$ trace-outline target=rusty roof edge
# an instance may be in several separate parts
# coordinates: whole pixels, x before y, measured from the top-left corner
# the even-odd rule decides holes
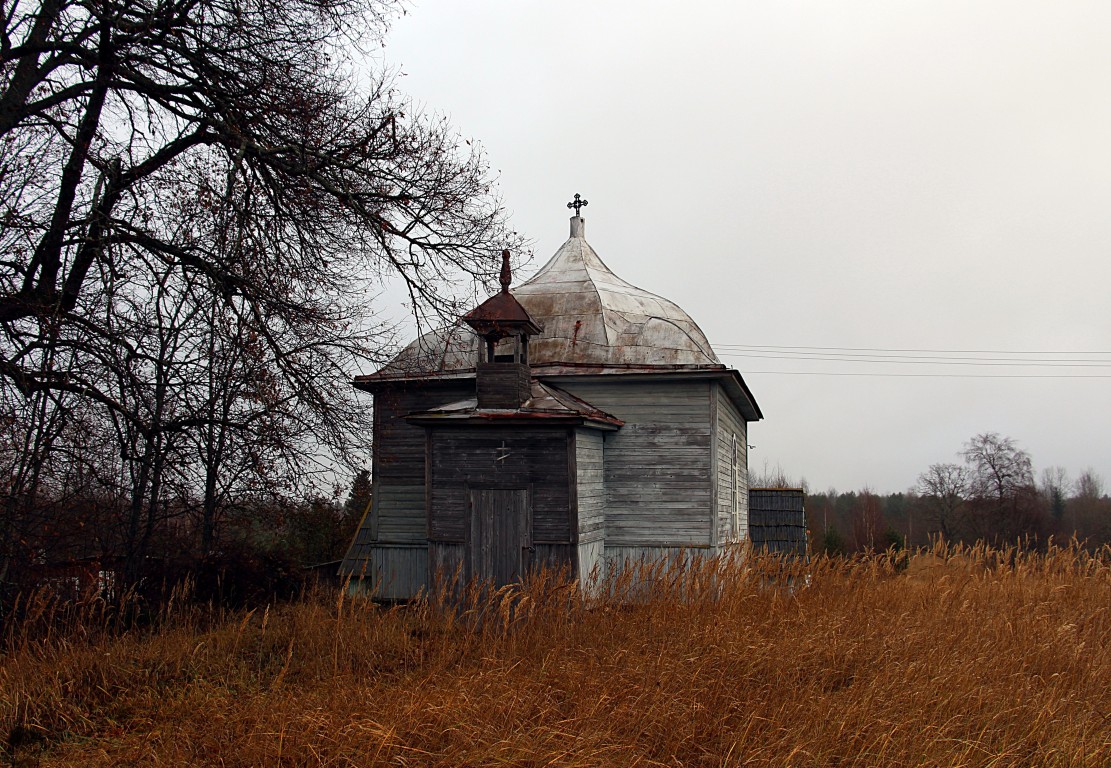
[[[673,364],[663,363],[659,364],[637,363],[606,363],[558,361],[535,364],[531,366],[533,371],[550,371],[550,375],[560,375],[556,372],[567,368],[567,375],[592,375],[594,370],[600,375],[611,375],[630,373],[662,373],[673,372],[682,375],[688,372],[715,371],[727,370],[722,363],[685,363]]]
[[[619,418],[603,410],[583,399],[554,385],[546,384],[537,377],[533,377],[532,382],[538,386],[564,407],[577,410],[590,418],[611,423],[622,427],[625,422]]]
[[[557,361],[530,366],[535,376],[578,375],[613,375],[677,373],[684,376],[691,372],[728,370],[721,363],[697,364],[662,364],[658,365],[613,363],[605,364]],[[475,367],[436,371],[384,369],[372,374],[355,376],[352,381],[354,387],[361,389],[368,389],[367,385],[373,385],[382,382],[451,380],[471,378],[475,375]]]
[[[462,316],[461,320],[481,335],[483,335],[483,327],[488,324],[503,324],[510,328],[518,326],[531,336],[543,332],[543,324],[535,320],[527,310],[509,291],[495,294]]]
[[[677,367],[673,366],[660,366],[656,368],[645,366],[605,366],[562,363],[532,367],[532,376],[543,379],[610,380],[617,376],[633,378],[665,380],[700,378],[716,379],[725,382],[725,389],[748,422],[761,421],[764,417],[755,398],[739,371],[720,364]],[[357,389],[373,393],[386,385],[407,383],[423,385],[456,382],[474,378],[475,372],[473,368],[431,373],[406,372],[385,374],[379,373],[354,377],[352,384]]]
[[[581,414],[565,414],[540,411],[518,410],[500,410],[493,409],[456,413],[423,412],[409,415],[403,418],[411,423],[426,426],[441,424],[462,423],[475,425],[480,424],[500,424],[508,422],[516,422],[565,426],[584,426],[609,431],[616,431],[625,423],[619,420],[615,421]]]

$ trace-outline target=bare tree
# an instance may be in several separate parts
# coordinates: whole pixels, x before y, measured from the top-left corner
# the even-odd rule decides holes
[[[1075,493],[1067,502],[1069,532],[1090,545],[1095,545],[1111,541],[1111,502],[1104,494],[1103,480],[1093,469],[1089,468],[1080,474],[1075,484]]]
[[[1044,513],[1050,507],[1035,485],[1031,458],[1013,439],[994,433],[982,433],[970,439],[960,454],[965,464],[936,463],[918,477],[915,489],[920,497],[917,503],[929,517],[936,530],[951,539],[970,541],[982,540],[998,543],[1012,543],[1020,540],[1041,541],[1049,531]]]
[[[916,490],[923,500],[931,527],[948,539],[952,540],[958,536],[962,526],[962,519],[970,492],[970,473],[966,466],[950,463],[935,463],[917,478]]]
[[[874,551],[880,543],[884,530],[883,509],[879,498],[870,489],[865,488],[856,497],[851,512],[853,543],[856,550]]]
[[[766,459],[760,472],[749,471],[749,486],[753,488],[800,488],[808,491],[808,485],[805,478],[793,479],[781,465],[777,464],[772,468]]]
[[[3,3],[0,19],[0,387],[9,439],[0,449],[15,478],[5,496],[8,509],[36,504],[44,480],[110,495],[130,564],[140,561],[157,529],[189,499],[200,501],[202,551],[212,548],[220,515],[241,491],[285,490],[362,464],[369,418],[348,383],[353,372],[385,357],[392,337],[370,308],[371,298],[386,280],[400,279],[419,318],[456,312],[456,300],[495,273],[499,250],[520,240],[508,230],[483,157],[440,118],[422,113],[397,93],[385,73],[357,82],[352,51],[377,44],[398,4],[390,0],[43,0]],[[3,531],[0,582],[13,558],[17,515],[8,514]],[[50,469],[53,454],[76,462]]]
[[[1023,489],[1033,485],[1032,463],[1028,454],[1017,447],[1013,439],[993,433],[982,433],[972,438],[965,446],[964,457],[972,472],[971,485],[973,494],[982,497],[991,497],[1001,501]]]
[[[401,278],[412,295],[414,311],[452,307],[452,275],[491,276],[497,250],[509,239],[481,157],[453,135],[442,120],[423,116],[398,96],[384,77],[362,88],[353,81],[350,49],[378,40],[394,4],[385,0],[45,0],[5,5],[0,56],[0,219],[0,331],[0,371],[26,393],[38,388],[67,388],[88,396],[90,381],[75,386],[64,376],[43,374],[31,339],[44,322],[65,330],[82,321],[81,295],[103,290],[99,275],[120,270],[158,271],[165,266],[204,275],[204,290],[213,298],[237,296],[243,312],[254,317],[286,376],[297,376],[286,363],[301,339],[295,329],[349,320],[352,301],[365,296],[364,280],[389,273]],[[199,207],[234,202],[233,214],[249,236],[229,245],[189,233],[167,197],[191,198]]]
[[[58,473],[57,457],[52,454],[52,446],[70,423],[67,393],[38,392],[26,399],[11,391],[0,389],[0,471],[4,480],[0,492],[0,587],[11,581],[22,581],[22,574],[14,573],[37,556],[40,545],[38,533],[46,527],[52,513],[44,508],[51,495],[50,483]],[[52,355],[44,360],[49,366],[55,361]]]
[[[261,358],[257,339],[251,335],[240,318],[226,311],[221,302],[213,302],[197,340],[204,348],[208,364],[199,374],[198,386],[191,387],[186,394],[191,410],[201,416],[201,423],[188,434],[195,456],[195,487],[184,495],[196,497],[194,506],[199,509],[200,551],[204,556],[214,551],[223,518],[252,492],[260,492],[274,474],[269,471],[271,450],[282,443],[283,430],[273,428],[281,416],[268,410],[271,401],[262,393],[274,391],[273,373]]]
[[[1024,536],[1038,536],[1043,533],[1042,507],[1034,484],[1032,464],[1029,454],[1019,448],[1013,439],[993,433],[983,433],[973,437],[965,446],[963,455],[970,469],[970,491],[974,502],[973,513],[970,517],[976,537],[986,540],[1013,542]]]
[[[1103,479],[1091,468],[1087,468],[1078,478],[1075,485],[1075,496],[1077,499],[1090,500],[1097,500],[1103,497],[1104,493],[1103,486]]]
[[[1039,490],[1054,522],[1058,527],[1062,524],[1066,509],[1066,501],[1069,495],[1072,484],[1069,479],[1067,469],[1058,466],[1043,468],[1039,485]]]

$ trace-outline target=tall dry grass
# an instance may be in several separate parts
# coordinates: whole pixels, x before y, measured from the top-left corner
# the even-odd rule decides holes
[[[430,598],[394,609],[322,593],[299,603],[222,617],[188,608],[168,612],[157,629],[109,631],[91,607],[87,620],[45,633],[40,625],[10,632],[0,668],[0,737],[8,735],[15,764],[80,765],[361,766],[371,765],[720,766],[1111,766],[1111,554],[1058,548],[1046,554],[941,548],[914,557],[880,556],[858,561],[819,560],[793,572],[773,558],[748,557],[626,572],[586,598],[548,573],[490,596],[471,589],[453,603]]]

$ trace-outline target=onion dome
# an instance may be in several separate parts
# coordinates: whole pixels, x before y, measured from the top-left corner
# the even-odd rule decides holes
[[[584,219],[576,215],[571,220],[571,236],[537,274],[514,289],[513,293],[530,314],[544,324],[544,331],[531,341],[530,353],[533,366],[554,365],[601,367],[719,366],[720,362],[703,333],[686,312],[674,303],[622,280],[607,267],[584,237]]]
[[[510,291],[531,322],[543,330],[529,341],[529,361],[535,373],[646,371],[724,368],[697,324],[675,303],[632,285],[612,273],[584,238],[585,219],[578,215],[571,218],[570,237],[534,276]],[[363,380],[473,372],[483,342],[471,328],[461,323],[453,327],[426,333],[408,346],[378,373]]]

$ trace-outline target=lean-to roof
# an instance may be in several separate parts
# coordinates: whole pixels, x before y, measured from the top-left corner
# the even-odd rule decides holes
[[[443,405],[420,413],[410,414],[407,418],[412,421],[425,424],[446,423],[464,421],[472,423],[494,423],[510,421],[529,421],[535,423],[554,422],[580,423],[603,429],[617,429],[625,423],[620,419],[559,388],[533,379],[531,383],[531,397],[517,408],[479,408],[474,397]]]

